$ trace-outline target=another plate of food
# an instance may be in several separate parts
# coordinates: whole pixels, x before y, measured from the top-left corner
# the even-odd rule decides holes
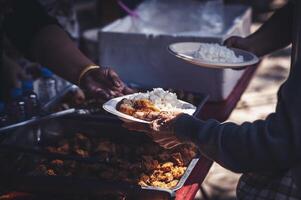
[[[171,53],[177,57],[182,59],[192,64],[203,67],[216,68],[241,68],[254,65],[259,62],[259,58],[254,54],[248,51],[243,50],[234,48],[228,48],[219,44],[215,43],[210,43],[188,42],[182,42],[178,43],[171,44],[168,48]]]
[[[153,90],[145,93],[137,93],[120,97],[115,98],[110,100],[103,105],[104,110],[119,117],[122,121],[131,122],[150,123],[154,120],[158,119],[163,116],[175,116],[180,113],[185,113],[191,115],[193,115],[197,108],[193,105],[184,101],[178,99],[176,94],[168,91],[166,91],[161,88],[154,88]]]

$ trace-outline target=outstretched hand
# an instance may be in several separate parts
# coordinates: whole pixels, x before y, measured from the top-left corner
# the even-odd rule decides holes
[[[252,49],[252,45],[249,39],[248,38],[244,38],[237,36],[232,36],[224,41],[224,45],[228,47],[229,48],[235,48],[245,50],[254,53],[256,55],[258,54]],[[244,67],[240,68],[236,68],[233,70],[239,70],[244,69],[247,67]]]
[[[88,97],[92,98],[96,98],[109,99],[120,96],[133,93],[133,90],[125,85],[126,84],[122,81],[114,70],[109,68],[98,68],[100,69],[95,69],[90,71],[83,77],[81,82],[81,86],[85,91]]]
[[[244,50],[251,51],[252,53],[251,47],[250,49],[249,43],[247,38],[243,38],[238,36],[233,36],[229,38],[224,41],[224,45],[228,47],[229,48],[236,48]]]
[[[149,124],[147,124],[132,122],[124,123],[123,126],[128,129],[131,130],[145,133],[150,137],[151,137],[153,141],[157,143],[164,148],[169,149],[170,149],[182,144],[183,142],[178,139],[175,134],[174,129],[174,124],[176,120],[179,115],[175,115],[177,116],[162,116],[158,119],[153,121]]]

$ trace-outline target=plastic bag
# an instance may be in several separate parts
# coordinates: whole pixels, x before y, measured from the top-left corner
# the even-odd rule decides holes
[[[214,3],[210,1],[201,2],[194,0],[150,0],[141,4],[137,7],[135,11],[138,17],[132,17],[133,29],[137,32],[148,34],[183,34],[187,33],[206,34],[204,33],[212,34],[212,33],[216,34],[222,30],[223,26],[223,18],[220,12],[224,9],[222,9],[222,0],[214,0]],[[216,1],[221,2],[217,4]]]
[[[201,14],[201,21],[200,19],[201,31],[202,35],[211,34],[217,34],[221,33],[224,27],[224,23],[223,18],[224,20],[223,5],[223,0],[206,0],[205,3],[203,10]]]

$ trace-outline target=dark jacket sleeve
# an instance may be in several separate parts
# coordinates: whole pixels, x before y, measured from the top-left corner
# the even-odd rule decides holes
[[[35,37],[40,30],[45,27],[52,24],[58,24],[58,22],[53,18],[49,16],[43,8],[37,1],[33,0],[9,0],[10,5],[9,8],[10,8],[5,16],[3,23],[3,28],[5,34],[12,43],[23,53],[29,57],[29,50],[32,42]]]
[[[275,113],[270,114],[265,120],[259,120],[252,123],[248,122],[238,125],[230,122],[220,123],[215,120],[202,121],[188,115],[183,115],[176,120],[175,130],[178,137],[193,140],[199,147],[203,155],[217,162],[226,168],[236,172],[262,172],[274,170],[281,170],[288,169],[301,160],[301,141],[300,143],[301,130],[300,115],[301,89],[297,87],[299,76],[295,80],[291,80],[282,87],[279,93],[278,98],[279,102]]]

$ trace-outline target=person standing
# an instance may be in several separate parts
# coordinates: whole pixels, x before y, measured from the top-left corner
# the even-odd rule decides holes
[[[237,187],[237,198],[246,200],[261,199],[301,199],[301,86],[301,11],[301,1],[289,1],[289,2],[275,13],[260,29],[246,38],[234,37],[229,38],[225,43],[228,46],[244,49],[252,52],[259,56],[263,56],[271,52],[285,47],[292,43],[291,64],[290,74],[288,78],[279,89],[277,106],[275,112],[270,114],[265,120],[259,120],[252,122],[246,122],[240,125],[229,122],[221,123],[213,119],[206,121],[200,120],[185,114],[181,114],[174,118],[164,118],[156,120],[149,126],[138,124],[124,124],[127,128],[146,132],[155,141],[164,147],[171,148],[185,142],[193,142],[197,144],[202,154],[208,158],[235,172],[243,173],[241,178]]]
[[[71,82],[80,86],[88,96],[95,98],[103,98],[107,99],[125,94],[131,91],[120,79],[116,73],[112,69],[98,66],[80,51],[65,32],[60,26],[56,19],[48,15],[41,5],[36,0],[0,0],[0,38],[6,36],[17,49],[24,55],[31,60],[36,61],[49,68],[60,76]],[[0,85],[0,91],[4,97],[8,95],[1,88],[5,87],[4,77],[6,72],[3,70],[2,61],[0,61]],[[0,40],[0,55],[4,54],[2,49],[3,45],[2,40]]]

